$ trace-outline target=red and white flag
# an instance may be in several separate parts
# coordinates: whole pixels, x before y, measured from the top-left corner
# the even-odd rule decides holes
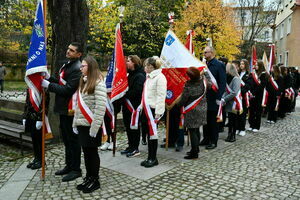
[[[182,92],[185,83],[188,79],[188,76],[186,74],[186,70],[190,67],[196,67],[200,70],[204,69],[206,65],[203,63],[192,54],[190,52],[180,41],[174,33],[173,31],[169,30],[166,36],[160,58],[161,58],[162,62],[162,71],[165,76],[167,80],[167,92],[166,103],[170,105],[177,99]]]
[[[112,83],[112,88],[110,97],[112,102],[123,97],[128,89],[128,83],[127,76],[126,63],[123,51],[122,41],[122,37],[120,28],[120,24],[117,24],[116,29],[116,34],[115,32],[116,37],[115,41],[114,58],[114,71]]]
[[[195,36],[195,32],[192,30],[188,30],[187,33],[187,37],[185,47],[189,50],[191,54],[195,55],[194,51],[193,38],[194,34]]]

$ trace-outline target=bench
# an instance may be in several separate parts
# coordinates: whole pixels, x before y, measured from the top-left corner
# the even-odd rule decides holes
[[[21,149],[21,153],[23,156],[23,152],[24,142],[26,142],[26,144],[32,144],[32,140],[30,135],[25,135],[25,128],[22,124],[22,116],[24,109],[25,103],[10,100],[0,99],[0,134],[4,135],[5,137],[9,137],[15,139],[17,139],[20,144]]]

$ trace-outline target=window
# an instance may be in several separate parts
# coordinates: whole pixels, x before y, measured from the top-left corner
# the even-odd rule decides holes
[[[291,33],[291,18],[292,17],[288,18],[287,27],[287,35]]]
[[[287,50],[285,53],[285,66],[288,67],[288,66],[289,52]]]
[[[265,31],[264,35],[264,39],[267,40],[269,39],[269,31]]]
[[[281,26],[280,35],[280,39],[282,39],[284,34],[283,35],[284,31],[284,23],[282,23]]]
[[[278,63],[282,63],[282,54],[280,54],[279,57]]]

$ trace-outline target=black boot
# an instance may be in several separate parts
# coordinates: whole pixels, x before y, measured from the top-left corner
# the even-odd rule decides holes
[[[100,188],[100,183],[98,179],[100,178],[97,177],[91,177],[90,180],[90,182],[82,189],[83,193],[90,193]]]
[[[228,135],[226,139],[225,140],[226,142],[230,142],[232,139],[232,132],[228,132]]]
[[[83,183],[80,184],[76,186],[77,191],[78,190],[82,190],[88,185],[91,180],[90,177],[86,176],[88,177],[86,177],[83,179]]]

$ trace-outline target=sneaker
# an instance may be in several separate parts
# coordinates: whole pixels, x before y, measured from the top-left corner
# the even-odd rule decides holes
[[[270,124],[275,124],[275,121],[270,121]]]
[[[253,129],[253,133],[254,131],[255,133],[259,131],[258,129]]]
[[[125,155],[128,157],[134,157],[140,155],[140,154],[139,150],[135,150],[131,152],[129,152]]]
[[[271,121],[269,120],[267,120],[266,123],[271,123]]]
[[[121,153],[120,151],[121,155],[124,155],[130,152],[130,150],[128,146],[126,149],[121,151]]]
[[[91,193],[96,190],[100,188],[100,183],[98,179],[99,178],[90,178],[90,181],[89,182],[82,190],[83,193]]]
[[[251,127],[246,130],[248,131],[253,131],[253,127],[252,129]]]
[[[109,150],[113,150],[113,142],[111,142],[107,149]],[[115,148],[117,148],[117,144],[116,142]]]
[[[245,136],[246,134],[246,132],[244,131],[240,131],[239,134],[241,136]]]
[[[103,144],[100,148],[100,149],[104,151],[107,150],[110,145],[111,144],[107,142]]]

